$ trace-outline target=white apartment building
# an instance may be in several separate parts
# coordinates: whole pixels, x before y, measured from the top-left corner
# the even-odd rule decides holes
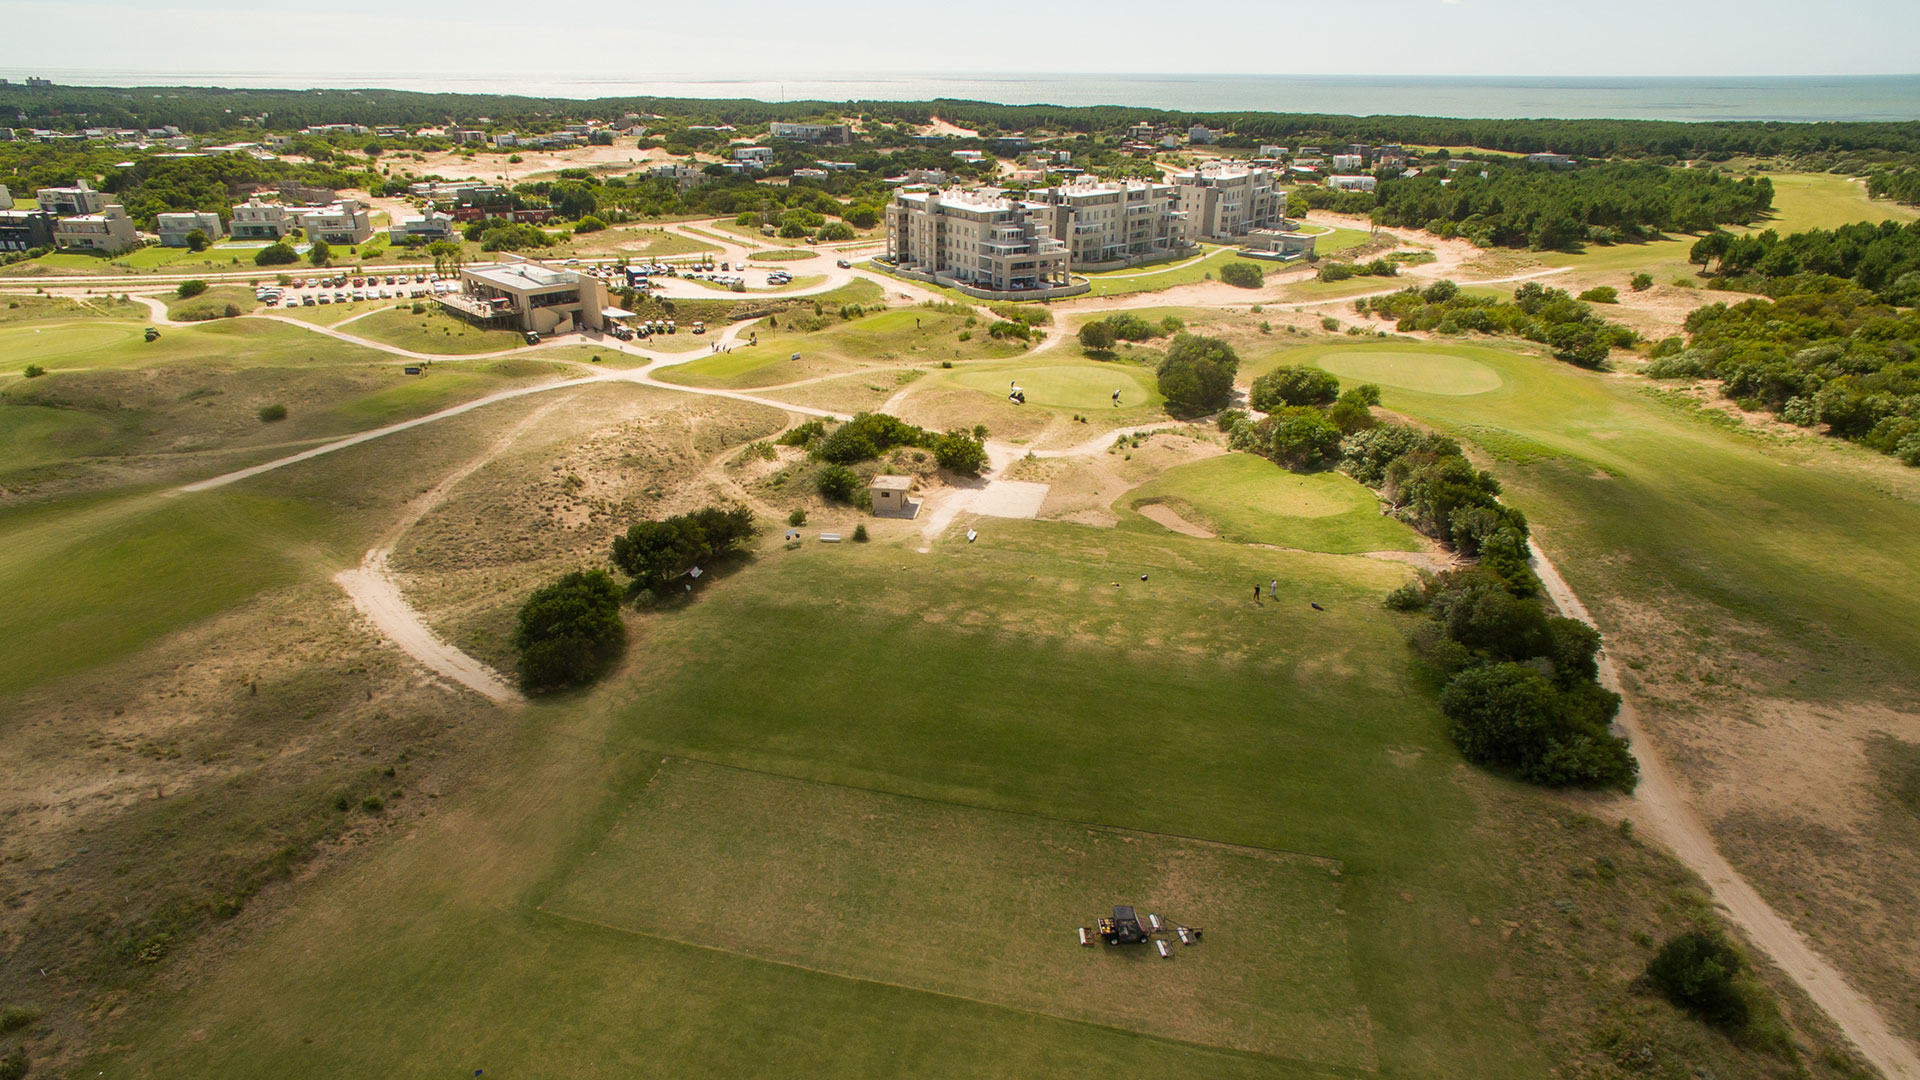
[[[1365,168],[1365,160],[1362,155],[1347,153],[1331,155],[1331,166],[1336,172],[1347,173],[1357,173]]]
[[[846,123],[828,124],[773,122],[769,126],[769,137],[772,138],[820,144],[843,144],[851,141],[851,127]]]
[[[207,212],[167,212],[156,215],[156,228],[160,244],[167,247],[188,247],[188,235],[197,230],[204,233],[209,242],[216,241],[226,234],[218,213]]]
[[[830,175],[827,170],[816,168],[800,168],[794,170],[792,175],[795,179],[824,180]]]
[[[76,186],[39,188],[36,192],[36,199],[40,210],[60,217],[79,215],[100,215],[106,203],[106,194],[91,188],[87,181],[82,180]]]
[[[1371,192],[1376,189],[1377,181],[1373,175],[1332,175],[1327,178],[1326,187],[1331,190],[1355,192]]]
[[[358,244],[366,241],[373,235],[369,212],[355,200],[346,199],[324,207],[308,209],[299,213],[299,221],[309,240],[323,241],[329,244]]]
[[[1068,245],[1070,268],[1117,263],[1134,263],[1168,255],[1190,245],[1186,235],[1186,217],[1179,209],[1179,190],[1172,184],[1140,181],[1108,182],[1084,179],[1075,183],[1028,192],[1025,203],[1029,212],[1047,226],[1051,235]]]
[[[1206,145],[1215,144],[1222,133],[1219,129],[1210,129],[1202,125],[1195,125],[1190,127],[1188,134],[1188,140],[1190,144]]]
[[[1206,239],[1233,241],[1253,229],[1277,226],[1283,219],[1286,201],[1273,171],[1239,162],[1219,162],[1206,164],[1194,170],[1174,174],[1171,179],[1178,192],[1178,208],[1185,216],[1186,235],[1189,240]]]
[[[773,149],[766,147],[741,147],[733,150],[731,156],[734,161],[760,166],[770,165],[774,157]]]
[[[992,294],[1013,296],[1069,287],[1067,247],[1028,206],[992,193],[955,190],[900,191],[887,209],[887,261],[907,273]]]
[[[401,245],[416,240],[426,242],[455,239],[457,225],[450,215],[433,211],[423,215],[401,215],[389,226],[389,239],[392,244]]]
[[[137,240],[134,224],[119,204],[106,203],[99,213],[83,214],[61,218],[53,224],[53,240],[58,249],[82,251],[105,255],[117,255],[134,247]]]
[[[0,210],[9,210],[13,208],[14,201],[9,189],[6,185],[0,183]]]
[[[288,213],[287,208],[278,204],[263,203],[256,197],[234,207],[230,224],[230,235],[237,240],[259,240],[276,241],[290,235],[298,220]]]

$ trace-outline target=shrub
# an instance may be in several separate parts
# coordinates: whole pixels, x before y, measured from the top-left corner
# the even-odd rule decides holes
[[[30,379],[39,377],[45,374],[46,370],[41,365],[29,363],[24,369],[22,373],[25,378]]]
[[[977,475],[989,462],[983,441],[964,431],[950,431],[936,439],[934,446],[935,457],[940,467],[956,473],[967,475]]]
[[[1275,461],[1291,469],[1300,470],[1311,469],[1330,459],[1337,458],[1343,432],[1321,410],[1307,406],[1285,406],[1275,411],[1266,424],[1268,432],[1268,455]]]
[[[1183,333],[1176,336],[1157,369],[1158,386],[1170,412],[1197,415],[1218,411],[1231,404],[1234,380],[1240,362],[1236,352],[1225,340]]]
[[[824,420],[814,419],[807,421],[784,433],[775,440],[778,444],[806,448],[826,435],[826,426]]]
[[[592,214],[581,218],[575,225],[573,230],[576,234],[590,233],[604,230],[608,224],[602,219]]]
[[[1321,325],[1323,330],[1329,332],[1338,332],[1341,327],[1341,323],[1337,318],[1330,316],[1323,316],[1321,320]]]
[[[838,503],[851,504],[854,500],[860,485],[860,477],[850,468],[844,465],[830,464],[820,470],[815,483],[823,496]]]
[[[1654,280],[1650,274],[1640,272],[1632,275],[1629,285],[1630,289],[1635,292],[1644,291],[1652,287]]]
[[[0,1010],[0,1035],[12,1034],[27,1027],[42,1015],[38,1010],[16,1005],[10,1005]]]
[[[810,449],[813,456],[831,463],[845,465],[871,459],[896,446],[931,446],[934,438],[925,430],[883,413],[862,413],[840,426]]]
[[[371,813],[381,813],[385,807],[385,801],[377,795],[369,795],[362,799],[360,805],[362,810]]]
[[[533,593],[520,610],[512,644],[521,652],[519,669],[522,686],[533,693],[591,682],[613,664],[624,648],[627,634],[619,613],[620,589],[604,570],[572,572]]]
[[[1302,366],[1282,366],[1274,371],[1255,379],[1249,391],[1249,403],[1253,409],[1268,412],[1281,405],[1302,406],[1327,404],[1335,401],[1339,393],[1339,381],[1334,375],[1317,368]]]
[[[805,525],[807,518],[807,512],[802,508],[797,508],[791,512],[788,518],[788,525],[794,527],[799,527]]]
[[[0,1058],[0,1080],[24,1080],[30,1069],[30,1062],[24,1047],[16,1047]],[[160,947],[164,953],[164,944]]]
[[[261,249],[254,255],[254,260],[258,266],[286,265],[298,262],[299,254],[292,245],[282,240]]]
[[[1577,300],[1595,303],[1618,304],[1618,290],[1611,286],[1598,286],[1584,291],[1577,295]]]
[[[869,536],[867,528],[864,522],[856,525],[855,529],[852,535],[852,539],[856,542],[864,543],[869,541]]]
[[[1117,339],[1111,325],[1104,321],[1093,321],[1082,326],[1078,332],[1078,340],[1082,347],[1089,352],[1106,352],[1112,349]]]
[[[196,253],[205,251],[209,245],[210,239],[205,230],[195,229],[189,232],[185,238],[188,250]]]
[[[198,296],[206,292],[209,286],[206,281],[195,279],[184,281],[176,287],[176,296],[181,299],[186,299]]]
[[[1742,966],[1739,954],[1723,936],[1696,930],[1669,939],[1649,962],[1645,972],[1648,982],[1676,1005],[1695,1011],[1710,1023],[1732,1029],[1744,1028],[1749,1016],[1747,1004],[1738,991],[1734,981]]]
[[[1125,311],[1108,317],[1103,322],[1110,328],[1117,339],[1128,341],[1144,341],[1159,335],[1159,328],[1137,315]]]
[[[262,407],[258,412],[258,416],[261,421],[269,423],[284,420],[288,414],[286,405],[277,403]]]
[[[331,259],[331,252],[330,245],[320,240],[314,240],[310,246],[308,253],[308,258],[311,264],[318,267],[327,265]]]
[[[1220,280],[1225,284],[1248,289],[1261,288],[1264,283],[1264,272],[1261,266],[1254,263],[1242,261],[1232,261],[1223,266],[1220,271]]]

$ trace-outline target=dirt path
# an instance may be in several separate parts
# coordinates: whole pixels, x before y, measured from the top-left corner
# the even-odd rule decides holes
[[[1912,1046],[1895,1035],[1874,1005],[1847,982],[1723,857],[1705,826],[1686,803],[1679,784],[1639,718],[1632,701],[1624,695],[1617,723],[1631,741],[1640,765],[1640,777],[1628,815],[1703,878],[1728,917],[1826,1012],[1871,1066],[1889,1080],[1920,1080],[1920,1060]],[[1565,615],[1593,624],[1590,614],[1536,543],[1532,547],[1535,567],[1555,605]],[[1617,670],[1604,651],[1599,658],[1599,681],[1617,692],[1621,689]]]
[[[359,567],[339,572],[332,579],[343,588],[354,605],[384,637],[425,667],[500,704],[519,702],[522,696],[489,667],[435,636],[406,600],[387,563],[396,544],[460,482],[502,453],[513,441],[564,401],[555,401],[536,409],[493,442],[488,448],[453,471],[432,488],[410,502],[400,518],[364,557]]]

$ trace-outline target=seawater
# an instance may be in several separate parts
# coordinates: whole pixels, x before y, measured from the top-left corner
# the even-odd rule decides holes
[[[178,85],[304,89],[381,88],[430,92],[523,94],[573,98],[636,96],[824,101],[966,99],[1010,104],[1129,105],[1195,112],[1265,111],[1356,115],[1401,114],[1467,118],[1608,118],[1687,121],[1920,121],[1920,75],[1774,77],[1483,77],[1227,75],[984,75],[870,74],[730,77],[602,74],[397,76],[276,72],[31,71],[0,69],[0,76],[17,80],[36,73],[59,83],[114,86]]]

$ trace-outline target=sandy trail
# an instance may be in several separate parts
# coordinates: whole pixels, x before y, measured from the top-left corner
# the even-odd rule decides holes
[[[1721,855],[1708,830],[1687,804],[1679,784],[1645,729],[1630,698],[1623,695],[1617,723],[1631,741],[1640,765],[1640,778],[1629,808],[1629,816],[1702,877],[1728,917],[1826,1012],[1871,1066],[1889,1080],[1920,1080],[1920,1058],[1911,1046],[1894,1034],[1876,1007],[1810,945]],[[1592,624],[1593,619],[1536,542],[1531,546],[1535,567],[1555,606],[1565,615]],[[1617,669],[1604,651],[1598,659],[1600,682],[1618,693],[1621,688]]]
[[[388,566],[388,559],[400,539],[463,480],[492,460],[541,418],[564,402],[556,400],[533,411],[493,442],[488,448],[453,471],[432,488],[410,502],[400,518],[365,556],[359,567],[339,572],[334,577],[357,608],[383,636],[425,667],[502,705],[520,701],[522,696],[489,667],[439,638],[424,624],[417,611],[408,604]]]

